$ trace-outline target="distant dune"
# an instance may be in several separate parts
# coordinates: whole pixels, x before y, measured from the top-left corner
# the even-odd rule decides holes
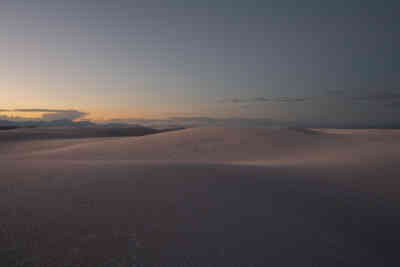
[[[0,171],[0,265],[9,266],[130,266],[135,263],[145,266],[255,266],[398,266],[397,244],[400,239],[400,181],[400,130],[370,130],[231,128],[210,128],[195,128],[136,137],[122,137],[106,138],[106,131],[94,134],[80,129],[22,129],[7,131],[7,135],[0,135]],[[70,139],[78,135],[86,138]]]
[[[158,130],[146,127],[139,126],[123,127],[114,127],[102,126],[96,125],[98,126],[79,127],[69,126],[47,127],[26,127],[6,126],[0,127],[5,131],[0,131],[0,143],[15,141],[40,140],[57,139],[72,139],[83,138],[106,137],[136,136],[143,136],[145,135],[163,132],[163,130]]]
[[[11,130],[19,128],[20,127],[14,126],[0,126],[0,131]]]

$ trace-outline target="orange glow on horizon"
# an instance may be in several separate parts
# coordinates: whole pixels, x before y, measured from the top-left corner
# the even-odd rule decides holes
[[[0,116],[4,115],[11,118],[17,118],[15,117],[24,118],[31,118],[40,119],[44,113],[45,112],[23,112],[11,111],[8,111],[4,112],[0,112]]]
[[[171,113],[166,114],[150,112],[140,111],[142,112],[122,111],[116,111],[96,110],[92,111],[80,109],[75,109],[77,110],[88,113],[88,115],[78,119],[79,121],[84,120],[90,120],[95,122],[99,122],[108,121],[114,119],[165,119],[171,116],[180,116],[183,114],[177,113]],[[27,112],[13,111],[10,109],[12,111],[0,111],[0,116],[6,116],[11,119],[16,118],[22,118],[27,119],[31,118],[34,119],[40,119],[43,115],[49,113],[53,112]]]

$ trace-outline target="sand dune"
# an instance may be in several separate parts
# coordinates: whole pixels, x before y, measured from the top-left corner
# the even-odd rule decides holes
[[[163,131],[150,128],[138,126],[134,126],[130,127],[126,126],[119,126],[121,127],[96,125],[96,126],[79,127],[77,126],[37,127],[18,128],[0,131],[0,144],[6,142],[38,140],[61,139],[72,139],[102,137],[136,136],[140,136],[162,132]]]
[[[227,128],[195,128],[140,137],[96,138],[73,140],[49,140],[9,141],[0,146],[0,219],[0,263],[6,266],[33,266],[129,266],[134,262],[147,266],[260,266],[398,266],[396,245],[400,238],[399,191],[400,135],[398,131],[374,130],[357,131],[347,130],[255,129]]]
[[[316,130],[312,132],[301,131],[294,129],[268,129],[214,128],[195,128],[170,132],[149,136],[124,138],[75,140],[30,142],[7,150],[7,157],[17,157],[41,159],[51,159],[76,160],[80,159],[99,160],[178,161],[189,161],[213,163],[218,162],[230,163],[275,165],[280,164],[314,164],[318,163],[333,164],[362,164],[366,161],[387,161],[396,157],[400,147],[400,132],[380,130],[380,132],[373,130],[356,131],[350,130]]]

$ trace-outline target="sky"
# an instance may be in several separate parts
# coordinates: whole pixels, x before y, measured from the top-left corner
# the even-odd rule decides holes
[[[55,118],[86,119],[97,121],[110,121],[161,120],[171,118],[261,119],[286,122],[293,121],[303,124],[339,125],[396,123],[400,114],[400,54],[398,50],[400,46],[400,4],[395,1],[310,1],[280,0],[247,1],[223,0],[205,1],[175,0],[165,1],[99,0],[95,1],[19,0],[1,0],[0,8],[0,118],[34,118],[51,119]]]

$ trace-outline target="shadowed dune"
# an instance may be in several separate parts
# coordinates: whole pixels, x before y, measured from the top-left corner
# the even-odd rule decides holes
[[[275,129],[195,128],[140,137],[68,140],[41,140],[10,143],[0,148],[0,219],[0,258],[10,266],[131,266],[135,262],[142,266],[251,266],[398,266],[396,245],[400,239],[400,214],[399,184],[400,138],[397,131],[365,132],[322,130]]]
[[[8,129],[0,132],[0,142],[9,142],[18,141],[37,140],[60,139],[94,138],[95,137],[110,137],[133,136],[142,136],[162,132],[161,130],[157,130],[150,128],[138,126],[136,127],[116,127],[100,126],[78,127],[67,126],[63,127],[24,127],[22,128],[9,126],[11,127],[3,127],[3,129],[7,128]]]

